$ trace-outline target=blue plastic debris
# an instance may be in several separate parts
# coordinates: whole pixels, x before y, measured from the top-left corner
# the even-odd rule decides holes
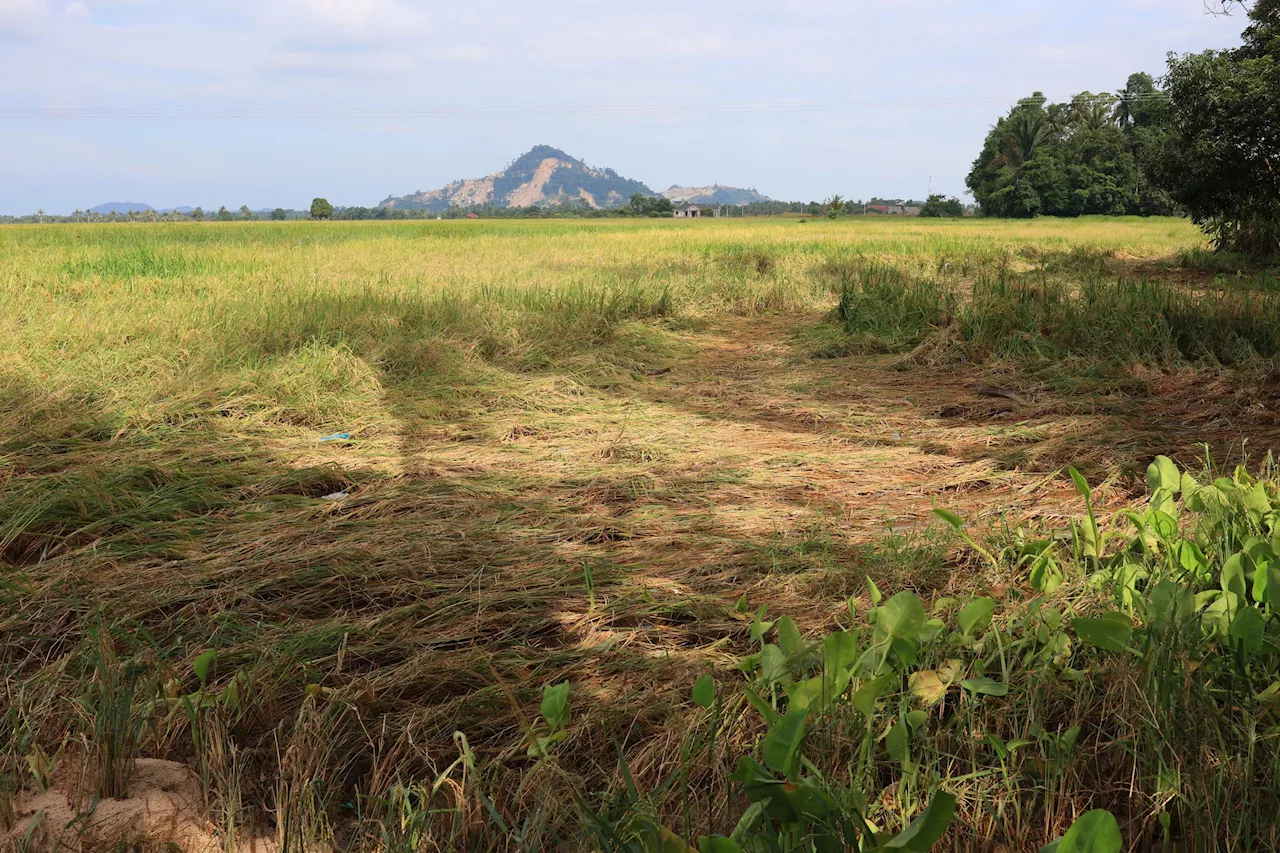
[[[340,441],[349,440],[351,437],[350,433],[342,432],[344,433],[336,433],[322,437],[319,441]]]

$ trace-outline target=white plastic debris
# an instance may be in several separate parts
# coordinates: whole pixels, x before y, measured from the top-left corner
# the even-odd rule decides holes
[[[349,492],[334,492],[324,496],[323,499],[335,501],[349,497]]]

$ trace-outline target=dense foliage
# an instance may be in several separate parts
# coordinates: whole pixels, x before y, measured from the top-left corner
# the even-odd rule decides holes
[[[1172,108],[1171,139],[1162,177],[1178,199],[1221,248],[1240,251],[1256,257],[1280,257],[1280,95],[1280,0],[1260,0],[1250,11],[1251,24],[1245,32],[1240,49],[1213,51],[1172,58],[1166,80]]]
[[[1083,92],[1068,103],[1049,103],[1041,92],[1021,101],[991,130],[966,182],[985,214],[1008,217],[1104,215],[1168,215],[1176,210],[1171,194],[1154,186],[1147,176],[1163,150],[1169,104],[1149,75],[1135,73],[1119,96]]]
[[[333,205],[323,198],[316,197],[312,202],[310,208],[310,215],[312,219],[327,219],[331,218],[334,212]]]
[[[965,215],[964,205],[955,197],[948,198],[940,194],[931,194],[925,204],[921,206],[919,216],[928,218],[959,217]]]
[[[637,192],[630,197],[629,206],[634,214],[640,216],[671,216],[675,208],[670,199],[663,197],[656,197]]]

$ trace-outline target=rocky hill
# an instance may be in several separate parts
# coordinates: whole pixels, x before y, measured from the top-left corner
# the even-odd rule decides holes
[[[451,207],[490,205],[497,207],[526,207],[580,201],[594,208],[613,207],[627,203],[634,193],[655,194],[641,182],[622,177],[611,169],[592,168],[561,150],[541,144],[517,159],[505,169],[482,178],[459,180],[439,189],[384,199],[378,206],[388,208],[423,209],[441,211]]]
[[[661,194],[673,202],[690,202],[708,204],[743,205],[755,202],[765,202],[773,200],[752,188],[746,189],[714,184],[710,186],[698,187],[689,187],[674,185]]]

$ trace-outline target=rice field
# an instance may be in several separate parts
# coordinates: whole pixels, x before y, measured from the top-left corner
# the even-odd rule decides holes
[[[1160,640],[1142,604],[1163,547],[1119,537],[1129,510],[1204,518],[1197,546],[1215,580],[1238,546],[1265,592],[1274,509],[1280,317],[1276,274],[1212,255],[1191,223],[1172,219],[894,221],[860,217],[837,220],[320,222],[14,226],[0,229],[0,835],[15,849],[424,850],[869,850],[951,797],[955,816],[927,850],[1038,850],[1095,807],[1114,814],[1130,849],[1265,849],[1279,842],[1274,817],[1280,760],[1274,714],[1271,604],[1256,592],[1264,641],[1222,676],[1198,639]],[[760,754],[780,780],[822,793],[861,822],[847,838],[801,807],[788,823],[743,780],[740,759]],[[1180,480],[1175,514],[1147,470],[1157,456],[1223,493],[1220,507]],[[1115,595],[1137,638],[1114,647],[1088,640]],[[778,728],[816,690],[801,740],[776,767]],[[821,693],[843,642],[866,652],[841,664],[838,695]],[[1146,553],[1148,586],[1111,562]],[[1183,684],[1152,680],[1156,649]]]

